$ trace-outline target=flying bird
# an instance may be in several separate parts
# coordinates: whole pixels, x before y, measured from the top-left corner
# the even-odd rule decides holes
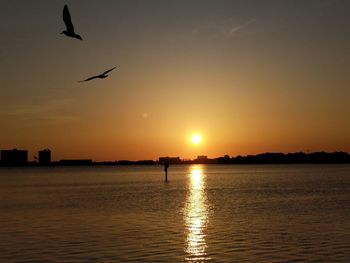
[[[67,5],[65,5],[63,9],[63,19],[66,26],[66,30],[62,31],[61,34],[64,34],[69,37],[76,38],[82,40],[82,37],[79,35],[75,33],[73,24],[72,23],[71,18]]]
[[[114,67],[106,71],[99,75],[93,76],[81,81],[78,82],[84,82],[89,81],[96,78],[100,78],[102,79],[108,77],[107,73],[108,73],[115,69],[117,67]]]

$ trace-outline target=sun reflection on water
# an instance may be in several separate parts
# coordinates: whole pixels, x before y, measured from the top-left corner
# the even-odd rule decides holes
[[[206,239],[206,235],[205,231],[207,226],[208,220],[208,211],[207,198],[205,188],[205,173],[203,173],[203,167],[199,165],[195,165],[190,167],[188,187],[188,194],[187,196],[184,214],[185,228],[186,242],[185,247],[186,257],[186,261],[191,261],[196,262],[201,261],[210,260],[206,252],[207,246]]]

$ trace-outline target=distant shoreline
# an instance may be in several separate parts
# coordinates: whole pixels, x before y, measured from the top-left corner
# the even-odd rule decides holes
[[[228,155],[216,158],[208,158],[205,156],[198,156],[198,158],[193,160],[183,160],[178,157],[174,158],[170,157],[163,157],[156,161],[154,160],[143,160],[133,161],[127,160],[109,161],[95,162],[89,159],[65,160],[55,161],[45,165],[40,165],[38,162],[34,161],[19,165],[11,165],[0,163],[0,167],[45,167],[68,166],[116,166],[139,165],[163,165],[164,160],[169,160],[171,165],[203,164],[224,164],[247,165],[254,164],[252,165],[277,164],[350,164],[350,154],[343,152],[334,152],[330,153],[324,152],[315,152],[311,153],[297,152],[295,153],[265,153],[254,155],[241,156],[231,157]]]

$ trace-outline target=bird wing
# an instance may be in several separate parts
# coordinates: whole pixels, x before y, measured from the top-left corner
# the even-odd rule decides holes
[[[84,80],[78,82],[85,82],[99,77],[97,76],[93,76],[91,77],[90,77]]]
[[[72,23],[70,14],[68,8],[67,4],[66,6],[65,4],[63,11],[63,19],[65,23],[67,30],[67,31],[74,32],[74,27]]]
[[[104,75],[115,69],[117,67],[114,67],[110,69],[101,74],[102,75]]]

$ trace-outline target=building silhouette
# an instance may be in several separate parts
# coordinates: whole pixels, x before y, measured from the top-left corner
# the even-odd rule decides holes
[[[38,159],[39,165],[44,166],[49,166],[51,163],[51,151],[48,149],[44,149],[46,150],[40,150],[38,153]]]
[[[159,157],[159,163],[163,164],[163,163],[167,162],[171,164],[177,164],[181,163],[181,161],[180,157]]]
[[[28,151],[26,150],[20,150],[15,149],[11,150],[1,150],[1,165],[6,166],[23,166],[27,165],[28,161]]]
[[[200,161],[204,161],[208,160],[208,157],[205,155],[198,155],[196,160]]]

